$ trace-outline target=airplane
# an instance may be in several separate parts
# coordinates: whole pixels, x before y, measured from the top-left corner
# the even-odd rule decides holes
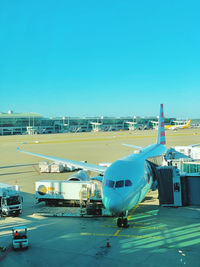
[[[137,123],[138,125],[137,121],[137,117],[135,116],[133,116],[133,121],[127,121],[124,123],[128,124],[128,128],[131,132],[132,131],[137,129]]]
[[[159,122],[157,121],[151,121],[151,122],[153,125],[153,129],[158,130],[158,126]]]
[[[143,200],[148,191],[154,186],[155,178],[153,174],[153,168],[152,163],[159,164],[159,161],[162,160],[163,155],[166,151],[165,142],[164,116],[163,111],[163,104],[161,104],[160,111],[158,131],[156,143],[145,147],[141,147],[128,144],[122,144],[124,145],[138,150],[137,153],[133,153],[123,158],[122,158],[107,166],[102,166],[60,158],[23,151],[17,147],[18,151],[35,156],[44,158],[59,163],[69,164],[80,169],[93,171],[99,173],[100,175],[93,178],[98,179],[102,182],[102,190],[103,194],[102,199],[105,208],[111,212],[113,216],[118,217],[117,222],[117,227],[128,227],[128,212]]]
[[[181,121],[173,121],[174,123],[178,123],[178,124],[172,125],[165,125],[165,130],[172,130],[185,129],[189,127],[191,123],[191,119],[189,120],[188,121],[183,123],[184,124],[179,124],[181,123],[183,122]]]
[[[133,122],[128,121],[124,122],[127,123],[129,125],[128,128],[130,131],[136,130],[137,125],[136,127],[137,123],[138,122]]]
[[[101,128],[100,126],[102,125],[102,123],[96,122],[91,122],[89,123],[93,126],[92,127],[93,132],[98,132],[102,129]]]

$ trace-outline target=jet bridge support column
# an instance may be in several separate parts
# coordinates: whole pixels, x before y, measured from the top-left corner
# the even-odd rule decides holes
[[[175,167],[174,169],[173,167],[173,188],[174,202],[174,206],[182,206],[182,198],[181,183],[180,170]]]
[[[158,172],[158,185],[159,199],[160,205],[165,206],[178,207],[182,206],[182,196],[181,187],[180,170],[175,167],[168,166],[166,167],[159,167],[157,168]]]

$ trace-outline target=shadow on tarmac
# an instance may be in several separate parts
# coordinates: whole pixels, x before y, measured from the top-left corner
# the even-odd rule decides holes
[[[15,165],[12,165],[0,167],[0,169],[5,169],[10,168],[21,167],[34,166],[38,166],[38,164],[19,164]]]

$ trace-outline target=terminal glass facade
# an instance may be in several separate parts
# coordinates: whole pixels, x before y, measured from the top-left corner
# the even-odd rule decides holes
[[[44,134],[53,133],[76,132],[103,131],[105,131],[131,130],[127,122],[133,122],[133,117],[120,117],[116,118],[110,117],[103,117],[99,118],[89,117],[86,118],[64,117],[46,118],[41,115],[37,113],[12,113],[0,113],[0,135],[7,135],[30,134]],[[152,129],[152,125],[151,121],[157,118],[141,118],[137,117],[135,127],[134,125],[134,130]],[[172,119],[166,119],[166,121],[170,121]],[[94,127],[95,123],[97,126]]]

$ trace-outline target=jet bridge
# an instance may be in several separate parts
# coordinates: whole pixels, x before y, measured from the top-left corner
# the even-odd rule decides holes
[[[200,206],[200,173],[181,173],[177,167],[169,166],[165,166],[163,167],[158,167],[157,170],[158,188],[159,198],[159,202],[161,206],[174,207],[186,206],[191,205],[195,205]]]
[[[181,185],[180,170],[175,167],[158,167],[157,170],[158,185],[159,199],[160,205],[165,206],[179,207],[182,206],[182,196]]]

